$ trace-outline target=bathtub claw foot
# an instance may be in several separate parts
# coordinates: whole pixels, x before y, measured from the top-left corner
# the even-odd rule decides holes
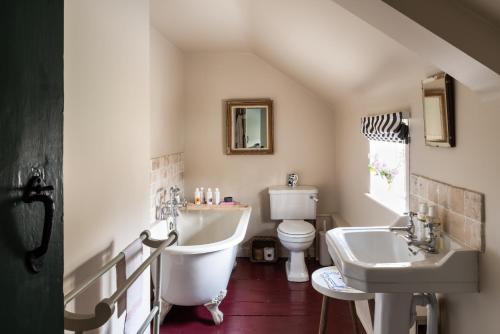
[[[227,293],[227,290],[222,290],[219,294],[219,295],[215,297],[209,302],[204,304],[204,305],[211,314],[214,322],[217,326],[223,322],[223,313],[219,310],[219,306],[222,301],[225,297]]]

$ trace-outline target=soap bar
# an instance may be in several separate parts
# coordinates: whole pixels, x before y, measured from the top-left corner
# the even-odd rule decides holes
[[[224,202],[233,202],[233,198],[230,196],[228,197],[224,197]]]

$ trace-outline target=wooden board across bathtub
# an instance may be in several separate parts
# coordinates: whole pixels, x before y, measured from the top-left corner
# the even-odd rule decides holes
[[[219,210],[219,209],[223,210],[240,209],[248,208],[249,206],[245,204],[229,205],[217,205],[199,204],[199,205],[192,203],[188,203],[186,209],[187,210]]]

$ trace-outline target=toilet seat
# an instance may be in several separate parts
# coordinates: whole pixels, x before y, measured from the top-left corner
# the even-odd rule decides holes
[[[278,236],[279,240],[291,243],[307,243],[315,239],[315,233],[314,233],[307,235],[291,235],[282,233],[278,231]]]
[[[315,229],[313,225],[303,220],[285,220],[278,225],[277,231],[283,235],[289,237],[308,237],[315,234]]]
[[[277,230],[278,238],[283,241],[294,243],[307,243],[315,239],[315,228],[309,223],[303,220],[286,220],[279,224]]]

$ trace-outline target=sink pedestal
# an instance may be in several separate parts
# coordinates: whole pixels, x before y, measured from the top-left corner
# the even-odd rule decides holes
[[[397,334],[408,333],[410,328],[411,312],[413,293],[376,293],[375,296],[374,334]]]

